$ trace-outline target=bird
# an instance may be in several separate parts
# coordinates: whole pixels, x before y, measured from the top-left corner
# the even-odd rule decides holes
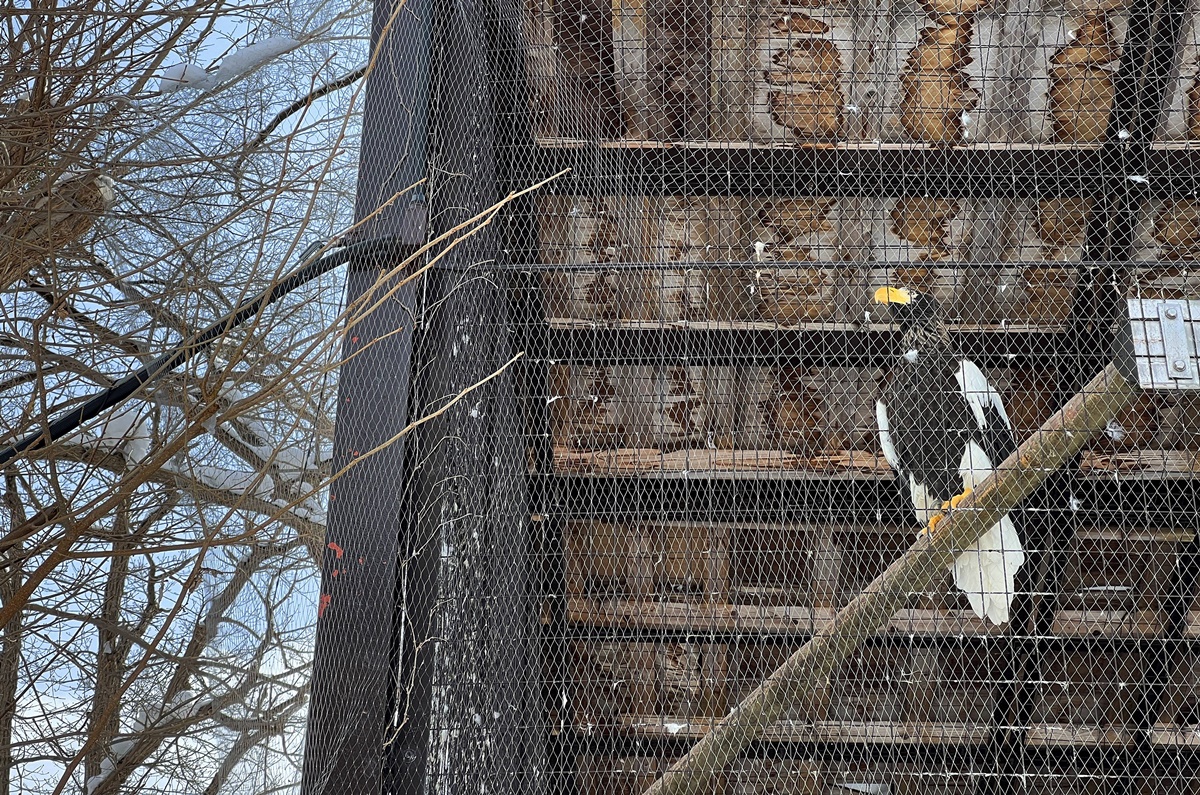
[[[973,361],[954,352],[937,300],[912,288],[880,287],[874,294],[875,303],[886,305],[900,329],[902,353],[881,396],[876,400],[876,418],[883,455],[902,482],[907,482],[915,513],[923,526],[919,536],[936,537],[938,524],[1018,447],[1014,431],[1000,395]],[[1008,623],[1017,573],[1026,560],[1021,540],[1019,512],[1007,513],[953,563],[954,584],[965,593],[975,615],[997,625]]]

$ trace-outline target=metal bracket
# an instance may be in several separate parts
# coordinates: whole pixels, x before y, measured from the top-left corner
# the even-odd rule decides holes
[[[1127,299],[1128,321],[1118,333],[1117,361],[1127,379],[1138,383],[1143,389],[1161,391],[1200,391],[1200,300]]]

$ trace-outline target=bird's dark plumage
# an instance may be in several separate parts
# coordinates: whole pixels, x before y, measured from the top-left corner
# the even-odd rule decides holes
[[[1017,448],[1017,442],[1000,396],[972,361],[955,354],[934,298],[909,290],[886,288],[877,291],[876,301],[888,304],[901,330],[903,356],[890,375],[890,382],[875,407],[885,458],[908,487],[920,522],[933,528],[948,503],[954,502],[986,477]],[[997,623],[1007,622],[1016,571],[1024,561],[1015,515],[1007,515],[981,538],[977,549],[964,552],[955,565],[955,582],[966,593],[976,613]]]

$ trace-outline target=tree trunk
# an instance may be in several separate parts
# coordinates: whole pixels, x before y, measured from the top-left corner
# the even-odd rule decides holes
[[[10,795],[13,765],[12,732],[16,709],[16,696],[18,687],[21,650],[21,634],[22,614],[19,610],[3,628],[0,649],[0,795]],[[0,554],[0,564],[3,568],[3,573],[0,577],[0,603],[7,604],[22,584],[23,570],[21,559],[23,555],[23,545],[19,542]],[[15,490],[15,479],[9,476],[6,483],[5,501],[10,513],[10,525],[15,527],[25,523],[25,514]]]
[[[110,744],[119,730],[120,716],[119,710],[109,708],[121,686],[125,668],[120,637],[116,630],[121,620],[121,607],[125,591],[129,566],[129,556],[124,552],[131,547],[126,539],[112,542],[113,555],[109,559],[109,566],[98,623],[96,670],[88,732],[100,738],[85,758],[85,781],[101,774],[101,762],[108,755]],[[128,535],[128,513],[126,504],[116,511],[114,532],[119,536]],[[103,718],[103,725],[96,725]]]

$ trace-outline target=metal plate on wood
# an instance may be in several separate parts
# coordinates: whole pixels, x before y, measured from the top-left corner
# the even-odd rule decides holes
[[[1128,299],[1128,327],[1120,332],[1125,338],[1125,366],[1130,376],[1135,376],[1140,386],[1148,390],[1200,390],[1198,333],[1196,328],[1200,320],[1200,300],[1172,300]]]

